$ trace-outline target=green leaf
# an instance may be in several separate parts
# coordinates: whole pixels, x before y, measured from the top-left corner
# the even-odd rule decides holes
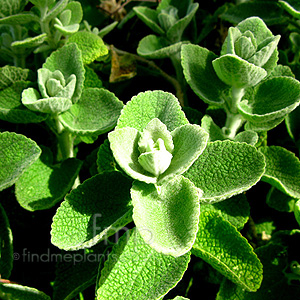
[[[291,138],[298,144],[300,140],[300,106],[298,106],[298,107],[286,116],[285,121],[287,129],[288,132]]]
[[[73,252],[62,252],[62,257],[66,259],[58,262],[56,265],[55,279],[53,287],[53,300],[70,300],[75,298],[80,293],[90,286],[95,284],[99,268],[103,267],[104,261],[107,257],[108,253],[108,246],[104,243],[97,245],[92,248]]]
[[[93,69],[87,66],[85,66],[85,75],[84,88],[102,88],[103,86],[102,82],[96,73]]]
[[[73,158],[65,160],[65,161],[58,165],[53,165],[53,159],[51,151],[46,148],[45,147],[42,153],[38,160],[29,167],[26,170],[20,177],[16,183],[15,190],[17,200],[22,207],[30,211],[41,210],[51,208],[58,202],[70,191],[82,165],[81,161]]]
[[[81,95],[85,78],[84,75],[85,72],[81,52],[77,45],[74,43],[70,43],[55,51],[48,57],[42,67],[47,69],[53,72],[59,70],[63,74],[64,78],[69,78],[73,73],[76,77],[76,85],[74,93],[72,98],[72,102],[75,103],[78,101]]]
[[[271,146],[267,147],[263,147],[259,148],[260,152],[265,156],[266,164],[266,169],[264,174],[262,180],[269,183],[276,188],[294,198],[300,198],[300,162],[298,158],[291,152],[286,149],[279,146]]]
[[[51,9],[46,13],[44,18],[41,18],[41,21],[45,23],[49,22],[53,19],[64,10],[68,3],[68,0],[61,0],[59,1],[51,1],[51,4],[54,2],[56,4],[53,6],[51,6]],[[46,2],[50,2],[49,0],[44,1],[47,3],[45,6],[49,6],[49,3]]]
[[[61,122],[69,131],[77,134],[78,135],[97,134],[99,135],[107,132],[114,128],[116,124],[122,108],[123,108],[123,103],[112,93],[105,89],[91,88],[84,89],[81,97],[78,103],[74,104],[70,109],[59,116]]]
[[[181,126],[177,128],[173,131],[171,133],[174,145],[174,149],[172,153],[173,157],[170,165],[168,169],[161,176],[158,180],[166,180],[170,178],[175,175],[179,175],[184,173],[194,162],[204,150],[207,144],[208,139],[208,135],[206,131],[197,125],[186,124]]]
[[[7,300],[10,299],[21,299],[40,300],[51,300],[51,298],[47,295],[40,291],[34,288],[29,287],[11,283],[5,283],[0,285],[0,295],[1,299]]]
[[[6,121],[13,123],[36,123],[44,121],[48,115],[42,113],[34,112],[28,109],[22,104],[21,99],[21,95],[24,89],[28,88],[32,84],[27,81],[17,81],[0,91],[0,119]]]
[[[254,123],[249,121],[247,122],[246,123],[244,127],[245,130],[250,131],[265,132],[270,130],[274,128],[279,125],[283,120],[284,122],[284,117],[279,117],[281,118],[278,118],[264,122],[258,122]]]
[[[299,227],[300,225],[300,200],[298,200],[295,204],[294,209],[294,213],[297,223],[298,221]]]
[[[264,172],[265,163],[264,160],[264,156],[252,146],[244,143],[240,143],[229,141],[215,141],[207,144],[206,148],[193,165],[183,175],[189,179],[199,188],[203,191],[203,195],[200,201],[211,203],[221,201],[234,195],[239,194],[249,189],[259,181]]]
[[[3,17],[13,15],[18,13],[22,11],[27,3],[27,1],[25,0],[1,0],[0,15],[0,17]]]
[[[41,98],[40,93],[39,95],[38,91],[33,88],[27,88],[29,89],[25,89],[22,93],[22,104],[32,111],[35,111],[43,113],[52,114],[57,114],[67,110],[71,107],[72,103],[71,99],[61,97],[57,97]]]
[[[230,22],[236,24],[252,16],[257,16],[262,19],[269,25],[277,24],[282,22],[286,19],[283,15],[283,10],[275,2],[269,1],[254,1],[252,2],[247,2],[241,3],[237,5],[234,5],[224,12],[220,17],[225,20]]]
[[[189,300],[189,299],[181,296],[177,296],[172,300]]]
[[[69,37],[68,42],[69,43],[76,43],[76,44],[81,51],[82,55],[82,59],[84,64],[89,64],[99,57],[108,54],[108,49],[105,45],[102,39],[98,36],[90,32],[84,31],[80,31],[76,33]]]
[[[99,31],[98,31],[97,35],[98,33],[99,37],[104,38],[104,36],[111,32],[118,24],[118,21],[114,21],[114,22],[104,27]]]
[[[1,244],[0,251],[0,273],[2,278],[8,279],[10,276],[12,270],[13,264],[13,239],[9,221],[5,212],[4,208],[0,205],[0,240]]]
[[[292,198],[292,197],[280,191],[274,187],[272,187],[269,191],[267,195],[266,202],[269,206],[279,211],[284,212],[293,212],[294,210],[295,203],[297,200],[296,198]]]
[[[159,26],[157,17],[158,15],[157,11],[154,10],[144,6],[137,6],[133,8],[134,11],[138,17],[140,19],[150,28],[156,33],[162,35],[164,34],[164,30]]]
[[[2,132],[0,135],[0,146],[1,150],[0,155],[0,191],[14,184],[29,166],[35,162],[38,158],[41,153],[41,150],[36,143],[32,140],[20,134],[13,133],[9,132]]]
[[[12,66],[7,65],[1,68],[0,69],[0,90],[1,90],[8,87],[12,85],[17,81],[23,81],[28,80],[28,78],[30,70]]]
[[[134,207],[133,212],[133,219],[138,230],[145,242],[152,248],[158,252],[176,257],[180,256],[188,252],[191,248],[195,240],[198,226],[200,212],[199,197],[201,193],[190,181],[182,176],[178,176],[160,187],[158,192],[154,185],[149,185],[142,182],[135,181],[132,187],[131,192],[132,202]]]
[[[97,169],[98,173],[110,172],[111,171],[118,171],[118,167],[113,155],[112,151],[111,151],[108,139],[107,138],[99,148],[97,155]]]
[[[253,146],[255,146],[258,141],[258,135],[255,131],[247,130],[248,131],[244,131],[237,134],[234,139],[235,142],[244,142]]]
[[[226,54],[212,61],[213,66],[216,73],[219,78],[226,84],[233,87],[238,88],[245,88],[253,86],[259,83],[263,79],[267,76],[267,72],[262,68],[248,62],[248,61],[244,60],[237,56],[232,54]]]
[[[148,299],[157,299],[163,296],[179,282],[187,268],[190,258],[190,254],[188,253],[182,256],[176,258],[172,256],[159,253],[146,244],[139,234],[137,230],[132,230],[123,235],[113,249],[101,272],[101,276],[98,284],[97,295],[97,300],[112,299],[124,299],[133,300],[144,299],[146,294]]]
[[[299,292],[299,285],[289,285],[286,276],[284,276],[284,272],[288,264],[288,250],[281,244],[271,242],[265,246],[257,248],[256,252],[263,265],[263,280],[260,288],[254,293],[245,291],[240,287],[227,280],[223,282],[216,299],[219,300],[262,300],[260,299],[270,300],[285,299],[290,300],[297,299]]]
[[[297,11],[296,7],[294,7],[288,2],[292,2],[290,1],[285,1],[279,0],[279,2],[282,8],[283,8],[290,14],[295,18],[298,19],[300,19],[300,14],[299,7]]]
[[[188,11],[186,15],[175,23],[167,32],[166,35],[168,39],[174,42],[177,42],[181,40],[183,32],[189,24],[194,16],[199,6],[199,4],[197,3],[193,3],[188,6]]]
[[[146,58],[157,59],[161,59],[169,57],[175,54],[176,53],[180,52],[181,47],[185,42],[179,42],[170,45],[168,41],[163,37],[158,37],[154,35],[149,35],[145,37],[139,42],[139,44],[137,49],[137,53],[141,56]]]
[[[247,240],[228,222],[223,219],[218,213],[210,212],[204,212],[200,214],[199,228],[196,240],[193,248],[192,253],[201,258],[211,265],[224,276],[247,291],[256,291],[260,286],[263,277],[262,265]]]
[[[54,26],[57,30],[61,32],[62,34],[67,35],[77,32],[79,28],[79,24],[82,20],[83,14],[82,8],[80,2],[76,1],[75,1],[68,3],[63,12],[62,11],[56,20],[57,22]],[[66,15],[70,16],[70,18],[66,18]]]
[[[16,41],[11,44],[11,47],[14,49],[30,48],[34,48],[42,44],[47,38],[47,34],[45,33],[39,35],[34,37],[30,37],[20,41]]]
[[[97,175],[87,180],[70,193],[66,197],[58,209],[53,219],[51,234],[52,238],[51,240],[53,244],[61,249],[68,250],[75,250],[87,248],[92,246],[114,234],[129,223],[132,219],[132,209],[130,195],[130,190],[132,182],[130,179],[126,178],[118,172],[110,172]],[[116,183],[118,183],[118,187],[116,190]]]
[[[289,77],[274,77],[262,82],[255,88],[252,99],[241,101],[238,105],[239,112],[241,113],[244,118],[252,123],[265,123],[285,116],[297,107],[300,102],[300,83],[296,79]]]
[[[15,25],[22,25],[33,22],[39,22],[39,17],[36,15],[32,13],[28,12],[24,12],[17,14],[13,15],[9,15],[1,18],[0,20],[0,24]]]
[[[188,121],[185,116],[177,99],[173,94],[167,92],[161,91],[146,91],[135,96],[129,101],[127,103],[122,110],[121,115],[118,121],[116,129],[127,127],[131,127],[136,129],[141,132],[152,119],[157,118],[166,125],[169,131],[173,131],[175,128],[188,123]]]
[[[206,115],[202,118],[201,122],[201,126],[209,135],[209,142],[220,140],[224,140],[225,138],[221,129],[218,125],[215,124],[211,116],[207,115]]]
[[[248,220],[250,215],[250,206],[245,195],[246,194],[240,194],[230,198],[225,201],[219,202],[213,204],[209,204],[203,203],[201,206],[201,213],[206,211],[210,212],[217,213],[223,217],[223,218],[229,222],[239,230],[241,230],[244,226]]]
[[[221,104],[224,102],[223,93],[228,87],[219,79],[214,70],[212,65],[212,61],[218,57],[212,52],[208,50],[197,45],[192,45],[182,45],[181,57],[182,65],[185,78],[192,89],[199,98],[205,102],[209,104]]]

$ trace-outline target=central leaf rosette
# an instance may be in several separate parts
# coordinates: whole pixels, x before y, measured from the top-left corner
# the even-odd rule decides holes
[[[168,178],[169,179],[175,176],[183,173],[188,169],[204,150],[208,139],[208,134],[198,125],[187,124],[176,128],[173,132],[168,131],[167,126],[161,122],[158,118],[153,118],[141,132],[136,129],[131,127],[127,127],[116,129],[108,135],[112,151],[117,162],[126,173],[133,178],[148,183],[160,184]]]
[[[257,84],[267,76],[278,59],[278,55],[277,46],[281,35],[274,36],[263,21],[256,17],[251,17],[241,22],[235,27],[229,27],[228,34],[223,44],[220,57],[212,61],[213,67],[218,77],[225,83],[236,88],[245,88],[253,86]]]

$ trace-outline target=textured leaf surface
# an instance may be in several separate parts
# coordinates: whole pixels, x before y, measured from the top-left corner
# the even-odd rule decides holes
[[[1,90],[12,85],[13,84],[17,81],[24,81],[28,79],[29,73],[29,69],[24,69],[17,67],[7,65],[1,68],[0,69],[0,90]]]
[[[211,116],[207,115],[206,115],[202,118],[201,122],[201,126],[209,135],[209,140],[207,141],[211,142],[219,140],[224,140],[225,138],[221,129],[218,125],[216,125]]]
[[[26,89],[31,84],[27,81],[17,81],[0,91],[0,119],[6,121],[13,123],[35,123],[40,122],[46,119],[47,115],[42,113],[34,112],[28,109],[22,104],[21,99],[21,95],[24,89]]]
[[[251,145],[255,146],[258,141],[258,135],[255,131],[247,130],[249,131],[244,131],[239,133],[235,136],[234,141],[239,142],[244,142]]]
[[[152,248],[159,252],[177,257],[187,253],[191,248],[194,242],[198,228],[200,210],[199,197],[201,193],[190,181],[182,176],[177,176],[172,180],[161,186],[158,194],[154,185],[148,185],[139,181],[134,182],[131,192],[132,202],[134,207],[133,214],[133,219],[144,241]]]
[[[47,34],[45,33],[39,35],[38,36],[32,37],[27,38],[21,41],[16,41],[11,44],[11,47],[16,49],[25,48],[33,48],[38,46],[44,42],[47,38]]]
[[[130,190],[132,181],[124,177],[118,172],[111,172],[94,176],[86,181],[66,196],[65,200],[58,209],[53,220],[51,235],[53,244],[62,249],[69,250],[74,250],[91,247],[100,241],[107,238],[132,221],[132,209],[130,197]],[[116,183],[119,185],[116,190]]]
[[[45,62],[42,67],[48,69],[53,72],[59,70],[64,76],[64,78],[69,78],[74,73],[76,77],[76,85],[72,100],[73,103],[76,103],[81,95],[85,78],[84,77],[85,70],[84,69],[82,55],[80,50],[78,46],[74,43],[70,43],[55,51],[47,58]]]
[[[230,141],[215,141],[207,144],[206,148],[193,165],[183,175],[189,179],[199,188],[203,191],[203,195],[200,201],[208,202],[209,203],[221,201],[234,195],[242,193],[250,188],[259,181],[264,172],[265,163],[264,158],[253,146],[242,143],[238,143]]]
[[[108,139],[106,139],[100,147],[97,153],[97,169],[98,173],[101,173],[113,171],[118,171],[118,167],[113,155],[112,150],[111,152],[110,145]]]
[[[212,63],[215,71],[218,76],[225,84],[238,88],[244,88],[253,86],[257,84],[264,78],[267,76],[267,72],[262,68],[248,62],[242,59],[235,55],[228,54],[215,59]]]
[[[164,34],[164,30],[159,26],[158,21],[157,14],[158,16],[157,11],[154,10],[150,8],[142,6],[132,8],[138,17],[140,19],[150,28],[155,32],[158,34],[162,35]]]
[[[99,268],[103,267],[104,261],[109,253],[105,242],[91,248],[74,252],[62,252],[63,257],[70,258],[69,260],[65,259],[65,261],[59,261],[56,266],[56,274],[53,289],[53,300],[71,300],[88,287],[95,284]]]
[[[84,64],[89,64],[99,57],[108,54],[108,50],[103,41],[100,37],[90,32],[82,31],[76,33],[69,37],[68,42],[69,43],[76,43],[79,49],[81,50],[82,54],[82,59]]]
[[[212,61],[218,57],[212,52],[208,50],[197,45],[188,45],[183,45],[181,53],[182,63],[185,78],[190,86],[197,96],[198,96],[204,101],[209,104],[221,104],[224,102],[223,95],[223,91],[228,87],[219,79],[214,70],[212,65]]]
[[[37,160],[40,154],[41,154],[41,150],[36,143],[32,140],[20,134],[12,133],[8,132],[0,133],[0,191],[14,184],[28,167]]]
[[[31,211],[47,209],[53,206],[63,198],[70,190],[79,172],[82,162],[74,158],[66,160],[59,165],[53,165],[53,159],[52,154],[49,150],[45,148],[42,154],[37,161],[32,164],[22,175],[16,183],[15,190],[17,200],[22,207]]]
[[[59,118],[63,125],[70,131],[80,135],[91,134],[93,133],[98,134],[102,134],[112,129],[116,124],[122,108],[123,108],[123,103],[112,93],[105,89],[91,88],[83,89],[83,92],[79,102],[75,104],[67,111],[59,116]]]
[[[176,258],[172,256],[159,253],[146,244],[139,234],[137,230],[135,230],[125,233],[118,243],[113,249],[101,272],[101,276],[98,285],[97,296],[97,300],[116,299],[134,299],[138,300],[145,299],[157,299],[164,295],[180,281],[187,268],[190,258],[190,252],[184,255]]]
[[[41,97],[37,90],[36,90],[32,88],[28,88],[22,92],[22,104],[32,111],[34,111],[47,114],[58,114],[67,110],[71,107],[72,103],[71,99],[59,97],[57,97],[41,98]]]
[[[0,17],[4,17],[6,16],[13,15],[23,10],[23,9],[26,4],[26,0],[2,0],[1,2],[0,13]]]
[[[4,208],[0,205],[0,241],[1,245],[0,250],[0,273],[2,278],[4,278],[8,279],[10,276],[11,271],[13,266],[13,240],[12,233],[10,227],[9,221],[5,212]]]
[[[122,111],[119,119],[116,128],[131,127],[136,129],[142,132],[146,126],[152,119],[157,118],[166,125],[169,131],[173,131],[177,127],[189,123],[185,116],[184,112],[182,110],[178,100],[173,94],[162,91],[149,91],[140,93],[132,98],[125,106]]]
[[[180,51],[181,45],[182,47],[183,42],[180,42],[173,44],[170,45],[164,37],[158,37],[154,35],[149,35],[145,37],[139,42],[139,44],[137,49],[137,53],[141,56],[146,58],[157,59],[161,59],[169,57],[174,54]]]
[[[291,77],[274,77],[263,82],[255,88],[253,99],[245,100],[239,103],[239,110],[245,119],[254,123],[259,122],[265,122],[280,118],[291,112],[293,110],[299,105],[300,99],[300,83],[295,79]]]
[[[40,291],[34,288],[29,287],[20,285],[18,284],[1,284],[0,289],[0,297],[3,299],[17,299],[44,300],[51,300],[51,298],[47,295]]]
[[[250,215],[250,207],[245,194],[240,194],[230,198],[225,201],[219,202],[213,204],[209,204],[203,203],[201,206],[201,213],[207,211],[211,211],[220,214],[223,218],[229,222],[239,230],[241,230],[244,226],[248,220]]]
[[[204,212],[200,214],[199,228],[196,240],[192,252],[197,256],[201,258],[210,264],[223,275],[247,291],[256,291],[260,286],[262,279],[262,265],[245,238],[241,236],[239,232],[228,222],[224,220],[221,216],[214,212]]]
[[[259,247],[256,252],[263,265],[263,280],[260,288],[254,293],[245,291],[240,287],[227,280],[223,282],[216,299],[219,300],[262,300],[260,299],[271,300],[283,299],[292,300],[297,299],[299,294],[300,290],[298,285],[287,285],[287,279],[284,275],[284,271],[288,264],[288,253],[286,248],[282,244],[272,243],[272,242],[265,246]]]
[[[262,147],[259,149],[265,157],[266,161],[266,169],[264,174],[262,180],[269,183],[281,191],[295,198],[300,198],[300,163],[298,158],[291,152],[284,148],[277,146],[271,146],[269,147]]]

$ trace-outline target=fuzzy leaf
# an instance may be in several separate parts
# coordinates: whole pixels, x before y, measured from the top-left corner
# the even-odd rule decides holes
[[[9,15],[0,19],[0,24],[13,25],[22,25],[33,22],[39,22],[39,17],[36,15],[32,13],[28,12],[24,12],[17,14],[13,15]]]
[[[61,249],[68,250],[75,250],[88,248],[109,237],[117,232],[132,220],[132,209],[130,195],[130,190],[132,181],[122,175],[118,172],[110,172],[97,175],[85,181],[70,193],[66,197],[58,209],[53,219],[51,234],[52,238],[52,243]],[[116,190],[116,183],[118,183],[118,187]]]
[[[69,37],[68,42],[69,43],[76,43],[82,54],[82,59],[84,64],[89,64],[99,57],[108,54],[108,49],[105,45],[102,39],[98,36],[90,32],[82,31],[80,31],[76,33]]]
[[[13,264],[13,239],[9,221],[5,212],[4,208],[0,205],[0,240],[1,244],[0,251],[0,273],[2,278],[8,279],[10,276],[12,270]]]
[[[248,62],[235,55],[229,54],[220,57],[212,61],[213,66],[215,71],[217,75],[225,84],[238,88],[244,88],[253,86],[259,83],[263,79],[267,76],[267,72],[262,68]]]
[[[16,49],[27,48],[34,48],[42,44],[47,38],[47,34],[45,33],[34,37],[30,37],[25,39],[21,41],[16,41],[11,44],[11,47]]]
[[[185,124],[188,124],[188,120],[186,118],[176,97],[170,93],[162,91],[146,91],[135,96],[129,101],[127,103],[122,110],[121,115],[118,121],[116,129],[127,127],[131,127],[136,129],[141,132],[152,119],[157,118],[166,125],[169,131],[173,131],[175,128]]]
[[[268,122],[285,116],[297,107],[300,102],[300,82],[293,78],[289,77],[273,77],[263,82],[256,87],[252,99],[242,101],[238,104],[239,112],[242,114],[244,118],[252,123],[259,123]]]
[[[281,23],[284,20],[283,11],[275,2],[269,1],[257,1],[253,2],[242,2],[237,5],[234,5],[230,7],[219,17],[234,24],[236,24],[244,20],[249,17],[253,16],[257,16],[265,21],[269,25]]]
[[[2,132],[0,135],[0,191],[14,184],[29,166],[35,162],[38,158],[41,153],[41,150],[36,143],[32,140],[20,134],[13,133],[9,132]]]
[[[280,191],[274,187],[272,187],[267,194],[266,203],[272,208],[282,212],[292,212],[294,211],[295,203],[297,200],[296,198],[293,198],[285,193],[284,193]]]
[[[204,212],[200,214],[199,229],[195,243],[193,247],[192,253],[201,258],[211,265],[223,275],[247,291],[256,291],[260,286],[262,279],[262,265],[247,240],[228,222],[223,219],[219,214],[212,212]]]
[[[47,295],[40,291],[34,288],[29,287],[16,284],[9,283],[9,284],[5,283],[0,285],[0,297],[3,299],[20,299],[41,300],[51,300],[51,298]]]
[[[111,130],[116,124],[122,108],[123,108],[123,103],[112,93],[105,89],[91,88],[85,88],[79,102],[73,105],[70,109],[59,116],[59,118],[62,123],[70,132],[74,132],[78,135],[94,134],[102,134]]]
[[[223,95],[223,91],[228,88],[219,78],[216,74],[214,68],[213,70],[212,61],[218,57],[212,52],[208,50],[197,45],[192,45],[183,45],[181,53],[182,65],[185,78],[192,89],[199,98],[209,104],[221,104],[224,102]]]
[[[97,155],[97,170],[100,174],[105,172],[118,171],[118,167],[113,155],[112,151],[111,151],[108,139],[107,138],[99,148]]]
[[[135,181],[131,190],[132,203],[134,207],[133,214],[133,219],[138,230],[145,242],[152,248],[158,252],[177,257],[187,253],[191,248],[194,242],[198,228],[199,217],[200,213],[199,197],[201,193],[191,182],[182,176],[177,176],[172,180],[161,186],[158,193],[154,185],[150,185],[141,182]]]
[[[53,206],[63,198],[70,190],[79,172],[82,163],[78,160],[73,158],[66,160],[59,165],[53,165],[53,159],[52,154],[49,150],[45,148],[42,154],[36,162],[29,166],[16,183],[15,190],[17,200],[22,207],[30,211],[47,209]]]
[[[70,43],[55,51],[48,57],[42,67],[47,69],[53,72],[59,70],[63,74],[64,78],[69,78],[73,73],[76,77],[76,85],[74,93],[72,98],[72,102],[75,103],[78,101],[81,95],[83,87],[85,76],[84,78],[85,69],[84,71],[83,61],[80,49],[78,47],[75,43]]]
[[[258,135],[255,131],[247,130],[249,131],[244,131],[237,134],[234,139],[235,142],[244,142],[253,146],[255,146],[258,141]]]
[[[32,88],[28,88],[22,92],[22,104],[32,111],[35,111],[43,113],[52,114],[57,114],[67,110],[71,107],[72,103],[71,99],[59,97],[53,97],[45,98],[41,99],[41,97],[37,90],[36,90]]]
[[[294,209],[294,213],[297,223],[298,221],[299,227],[300,225],[300,200],[298,200],[295,204]]]
[[[175,23],[172,27],[170,27],[166,34],[167,38],[172,41],[175,42],[177,42],[181,40],[183,32],[189,24],[191,21],[197,10],[199,6],[199,4],[197,3],[193,3],[188,6],[188,11],[186,15]]]
[[[51,6],[51,8],[47,13],[44,18],[41,19],[41,21],[46,23],[53,19],[58,15],[64,10],[68,3],[68,0],[61,0],[59,1],[51,1],[52,3],[55,2],[55,5]],[[49,6],[49,3],[45,5],[48,6]],[[45,2],[50,2],[49,0]],[[37,2],[39,1],[34,1]]]
[[[16,82],[0,91],[0,119],[6,121],[13,123],[36,123],[44,121],[48,115],[42,113],[34,112],[28,109],[22,104],[21,99],[21,95],[24,89],[28,88],[31,84],[30,82],[22,81],[16,81]]]
[[[97,291],[97,300],[114,299],[123,299],[134,300],[143,299],[147,294],[147,299],[158,299],[162,297],[180,281],[187,268],[190,258],[190,254],[188,253],[182,256],[176,258],[172,256],[159,253],[144,242],[137,230],[127,231],[114,247],[102,270]]]
[[[0,16],[1,18],[7,16],[13,15],[18,13],[21,12],[27,3],[27,1],[25,0],[2,0],[1,3],[0,12]]]
[[[1,90],[8,87],[12,85],[16,82],[19,81],[23,81],[28,80],[28,78],[30,70],[12,66],[7,65],[1,68],[0,69],[0,90]]]
[[[84,88],[102,88],[103,86],[102,82],[95,71],[87,66],[85,66],[85,75]]]
[[[169,57],[180,51],[181,47],[184,43],[185,42],[178,42],[174,44],[170,45],[169,44],[167,40],[163,37],[158,37],[154,35],[149,35],[145,37],[139,42],[139,44],[137,49],[137,53],[141,56],[146,58],[157,59],[161,59]]]
[[[144,6],[137,6],[133,8],[134,11],[138,17],[140,19],[150,28],[156,33],[162,35],[164,34],[164,30],[159,26],[157,15],[158,15],[157,11],[154,10]]]
[[[285,121],[288,132],[292,139],[298,144],[300,140],[300,106],[297,107],[297,108],[287,115]]]
[[[211,211],[220,214],[223,218],[229,222],[239,230],[241,230],[244,226],[248,220],[250,215],[250,206],[245,195],[246,194],[240,194],[230,198],[225,201],[218,202],[213,204],[209,204],[203,203],[201,206],[201,213],[207,211]]]
[[[209,135],[209,142],[220,140],[224,140],[225,138],[222,131],[220,127],[214,123],[213,119],[208,115],[206,115],[202,118],[201,122],[201,126]]]
[[[221,201],[234,195],[239,194],[249,189],[259,181],[264,172],[265,163],[264,160],[264,156],[252,146],[244,143],[240,143],[229,141],[215,141],[207,144],[206,148],[193,165],[183,175],[189,179],[199,188],[203,191],[203,195],[200,201],[211,203]]]
[[[265,156],[266,162],[266,169],[264,174],[262,180],[269,183],[281,191],[285,193],[294,198],[300,198],[300,162],[298,158],[291,152],[284,148],[277,146],[271,146],[269,147],[263,147],[259,148],[260,152]]]

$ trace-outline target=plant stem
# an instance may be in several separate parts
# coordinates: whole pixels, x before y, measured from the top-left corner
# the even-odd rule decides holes
[[[231,90],[231,97],[227,100],[227,104],[225,108],[227,115],[225,126],[222,129],[225,136],[229,139],[234,139],[238,131],[241,127],[245,121],[244,121],[243,117],[239,114],[237,106],[238,104],[241,100],[244,94],[244,89],[240,88],[232,87]]]

